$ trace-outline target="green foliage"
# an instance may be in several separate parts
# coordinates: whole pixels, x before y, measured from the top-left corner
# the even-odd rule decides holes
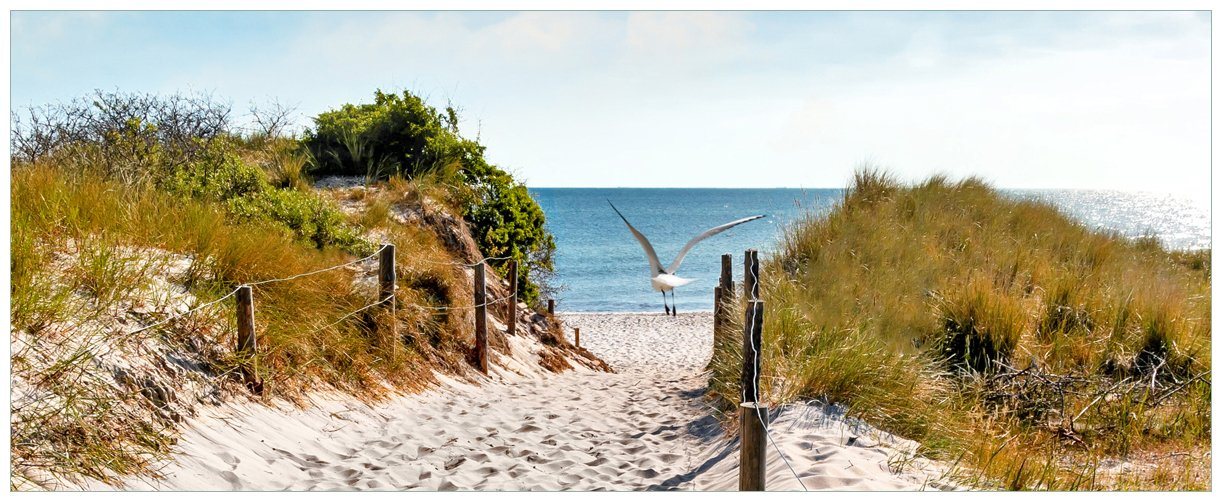
[[[449,122],[451,115],[441,115],[419,97],[405,91],[402,95],[375,92],[374,104],[345,104],[341,108],[323,113],[314,119],[315,129],[306,132],[305,143],[316,159],[316,172],[323,174],[368,175],[374,178],[385,178],[397,173],[409,179],[456,161],[467,167],[483,162],[483,147],[476,142],[458,137],[454,124]]]
[[[555,248],[553,237],[545,228],[545,217],[543,211],[533,199],[524,185],[517,183],[505,172],[485,164],[480,169],[470,171],[473,189],[482,203],[468,204],[464,217],[470,224],[473,235],[483,254],[490,257],[510,257],[528,266],[519,268],[519,297],[532,304],[540,296],[540,286],[530,278],[545,276],[553,270],[552,254]],[[506,261],[498,261],[493,266],[503,275],[507,272]]]
[[[315,173],[365,176],[369,181],[397,176],[410,180],[429,178],[448,188],[445,202],[457,206],[468,224],[482,255],[489,257],[513,257],[526,266],[519,267],[519,298],[532,303],[540,296],[540,284],[553,269],[554,240],[545,227],[544,214],[525,187],[504,171],[488,163],[484,157],[485,147],[458,134],[458,113],[451,107],[441,113],[410,92],[391,94],[376,91],[373,104],[348,105],[321,114],[314,119],[315,128],[306,132],[304,143],[315,160]],[[506,261],[498,261],[493,265],[502,275],[507,272]]]
[[[172,172],[163,183],[163,188],[172,193],[185,197],[223,203],[230,213],[245,221],[261,221],[270,223],[314,244],[318,249],[332,244],[355,254],[370,254],[374,246],[360,239],[357,231],[347,224],[342,213],[322,198],[312,192],[272,186],[264,170],[243,161],[232,149],[219,145],[200,158]]]
[[[285,189],[274,189],[263,192],[232,198],[226,204],[231,213],[243,219],[252,220],[268,220],[321,248],[328,245],[334,245],[358,255],[372,254],[374,245],[361,239],[358,234],[346,221],[342,213],[320,198],[311,193]]]

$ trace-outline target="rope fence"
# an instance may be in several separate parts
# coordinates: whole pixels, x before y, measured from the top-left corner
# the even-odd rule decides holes
[[[240,369],[247,387],[256,394],[261,394],[263,384],[258,375],[256,357],[258,350],[255,331],[253,287],[295,280],[344,268],[378,258],[379,299],[346,313],[335,320],[310,332],[315,334],[336,326],[358,314],[379,307],[387,308],[392,314],[387,330],[397,337],[397,324],[393,315],[399,305],[393,292],[397,289],[395,269],[396,260],[394,244],[385,244],[376,253],[344,263],[280,278],[267,279],[240,284],[219,298],[170,316],[150,325],[128,332],[126,337],[160,327],[216,305],[232,297],[237,299],[237,352],[245,362]],[[509,322],[506,327],[516,332],[517,300],[516,281],[517,261],[510,261],[509,294],[489,300],[485,295],[484,270],[488,263],[514,259],[510,257],[487,257],[473,263],[430,260],[412,257],[412,262],[459,267],[471,267],[475,269],[475,302],[468,306],[440,306],[408,304],[403,307],[437,312],[476,311],[476,352],[481,372],[487,373],[486,319],[488,306],[509,302]]]
[[[764,304],[759,298],[759,268],[758,253],[754,248],[745,251],[744,264],[743,294],[747,304],[744,319],[742,390],[740,409],[740,491],[765,491],[766,443],[770,443],[789,471],[804,491],[810,491],[772,436],[767,415],[768,406],[761,401],[759,392],[762,358],[762,336]],[[722,285],[715,290],[715,295],[723,302],[728,282],[729,291],[734,291],[728,279],[731,275],[729,255],[724,255],[722,262]],[[724,323],[717,318],[728,315],[718,302],[714,312],[715,329]]]

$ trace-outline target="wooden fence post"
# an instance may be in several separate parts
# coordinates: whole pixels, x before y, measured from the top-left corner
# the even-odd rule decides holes
[[[548,299],[547,309],[549,317],[550,316],[554,316],[555,312],[555,300],[553,299]]]
[[[510,260],[508,264],[508,279],[511,298],[510,298],[507,323],[507,332],[511,335],[516,334],[517,320],[517,291],[518,287],[517,260]]]
[[[740,475],[739,491],[765,491],[766,457],[766,423],[768,419],[766,406],[758,403],[745,402],[740,405],[741,440]]]
[[[745,313],[744,324],[742,383],[743,397],[740,406],[740,423],[741,429],[740,452],[740,491],[763,491],[765,487],[766,434],[767,406],[759,401],[759,379],[761,371],[763,312],[763,301],[751,300]]]
[[[723,295],[727,295],[727,299],[733,296],[734,289],[732,271],[732,255],[728,253],[721,256],[721,272],[719,284],[723,291]]]
[[[734,287],[732,277],[732,255],[728,253],[721,256],[721,272],[718,285],[714,291],[714,344],[716,345],[721,327],[725,324],[730,311],[728,305],[733,302],[734,294]]]
[[[574,329],[575,343],[576,347],[580,348],[581,344],[580,343],[580,328],[575,327]]]
[[[253,294],[251,286],[247,285],[238,286],[236,297],[237,310],[236,314],[238,335],[236,351],[243,360],[241,371],[244,382],[249,390],[257,394],[262,394],[263,385],[257,371],[257,344],[255,330]]]
[[[745,300],[750,301],[759,299],[759,271],[758,252],[754,249],[749,249],[745,252],[744,259],[744,279],[743,281]]]
[[[478,368],[482,373],[488,374],[487,333],[486,301],[485,265],[483,262],[475,264],[474,275],[475,328],[475,354]]]
[[[743,332],[743,363],[741,376],[742,402],[753,402],[758,401],[759,381],[762,358],[761,350],[762,342],[763,312],[763,302],[759,300],[751,300],[745,310]]]
[[[395,292],[396,281],[395,260],[395,245],[387,243],[383,245],[379,253],[379,296],[378,301],[388,303],[381,307],[383,311],[388,313],[385,326],[394,344],[398,345]]]

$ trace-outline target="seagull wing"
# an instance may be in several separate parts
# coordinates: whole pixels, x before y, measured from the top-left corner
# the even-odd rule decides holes
[[[651,277],[664,272],[660,262],[654,249],[646,237],[631,225],[628,221],[618,210],[615,206],[608,201],[611,206],[624,222],[635,238],[640,243],[646,254],[649,261],[650,267]]]
[[[688,252],[698,243],[708,238],[723,232],[735,226],[751,221],[763,218],[767,215],[758,215],[744,218],[711,228],[693,238],[683,247],[669,267],[664,271],[669,274],[675,273]]]

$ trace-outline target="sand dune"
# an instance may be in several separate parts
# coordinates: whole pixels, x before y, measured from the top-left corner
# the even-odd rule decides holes
[[[704,400],[705,380],[701,370],[711,353],[710,314],[694,313],[673,318],[650,314],[564,314],[565,323],[582,329],[582,345],[604,358],[618,371],[611,375],[581,368],[560,374],[510,376],[503,373],[477,385],[449,380],[440,388],[421,395],[404,396],[370,407],[337,395],[319,395],[308,409],[247,404],[216,408],[192,420],[175,457],[161,467],[162,479],[128,479],[127,489],[224,490],[643,490],[733,490],[737,488],[738,443],[722,430],[716,413]],[[915,445],[845,419],[835,407],[798,405],[773,411],[772,436],[808,489],[901,490],[929,488],[939,472],[932,463],[918,461],[897,474],[887,465]],[[802,487],[774,450],[768,449],[768,489],[794,490]]]

